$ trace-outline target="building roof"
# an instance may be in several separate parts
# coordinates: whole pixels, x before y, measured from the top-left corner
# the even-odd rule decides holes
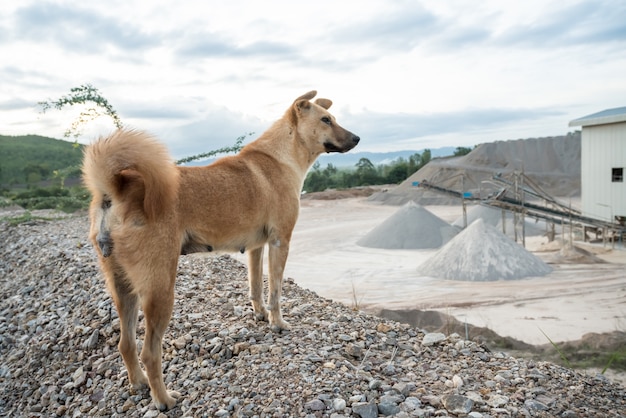
[[[620,107],[618,108],[608,109],[603,111],[592,114],[570,121],[568,126],[579,126],[583,127],[588,126],[608,124],[613,123],[626,122],[626,107]]]

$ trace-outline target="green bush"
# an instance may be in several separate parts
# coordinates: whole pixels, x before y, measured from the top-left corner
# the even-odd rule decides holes
[[[8,193],[9,200],[4,202],[3,206],[14,204],[22,207],[27,210],[50,209],[54,209],[69,213],[88,208],[90,199],[90,195],[85,188],[76,186],[70,189],[57,186],[44,188],[37,187],[14,193]]]

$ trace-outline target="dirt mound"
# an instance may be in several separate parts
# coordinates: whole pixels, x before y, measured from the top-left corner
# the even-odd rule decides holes
[[[361,197],[368,197],[375,193],[379,192],[384,189],[388,188],[390,186],[368,186],[364,187],[358,187],[347,189],[329,189],[324,191],[305,193],[301,195],[301,200],[331,200]]]
[[[463,323],[452,316],[438,311],[410,309],[405,310],[397,309],[382,309],[372,313],[378,316],[410,325],[424,330],[428,332],[440,332],[446,335],[456,333],[470,340],[484,343],[493,348],[504,348],[523,351],[533,351],[535,347],[522,341],[508,337],[503,337],[491,330],[485,327],[478,327],[467,323]]]
[[[506,141],[498,141],[480,145],[467,155],[460,157],[434,159],[421,169],[395,188],[385,193],[377,193],[371,196],[370,200],[392,205],[401,205],[411,200],[423,205],[442,204],[457,204],[461,199],[443,195],[414,186],[416,182],[426,180],[435,185],[460,192],[465,191],[478,195],[485,186],[482,182],[490,179],[497,173],[501,173],[505,177],[515,170],[522,171],[547,192],[556,197],[576,196],[580,194],[580,161],[581,149],[580,132],[563,136]]]
[[[414,203],[409,202],[359,240],[357,244],[364,247],[390,249],[422,249],[439,248],[453,238],[461,230],[452,226],[421,206]]]
[[[482,219],[478,219],[465,229],[418,268],[421,275],[452,280],[475,281],[513,280],[528,277],[542,276],[552,271],[550,267],[534,255],[490,225],[486,224]]]
[[[586,250],[576,246],[565,245],[553,256],[551,262],[561,264],[601,264],[606,263],[606,261]]]
[[[485,345],[494,350],[505,350],[509,354],[519,358],[527,358],[542,361],[563,362],[562,354],[572,366],[584,368],[592,367],[596,364],[601,366],[605,366],[610,363],[614,368],[610,376],[616,381],[624,384],[626,377],[623,372],[626,362],[625,352],[626,348],[626,332],[620,331],[615,331],[608,333],[587,333],[577,340],[558,343],[558,351],[552,343],[538,345],[532,345],[510,337],[503,337],[488,328],[475,326],[471,324],[461,322],[452,316],[439,311],[410,309],[403,310],[393,309],[382,309],[371,313],[378,316],[410,325],[421,329],[427,332],[440,332],[446,335],[457,333],[465,338]]]

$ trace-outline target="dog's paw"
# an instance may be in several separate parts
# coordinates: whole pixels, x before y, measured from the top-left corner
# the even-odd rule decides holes
[[[254,315],[255,319],[259,321],[263,321],[267,322],[269,319],[269,315],[267,310],[264,305],[260,304],[256,304],[253,302]]]
[[[136,375],[138,376],[134,376],[131,380],[130,378],[130,385],[132,389],[136,391],[140,391],[144,389],[149,387],[149,382],[147,377],[143,371]]]
[[[167,410],[173,408],[176,404],[177,400],[182,396],[180,392],[174,391],[170,391],[168,390],[166,395],[163,400],[158,400],[153,397],[156,408],[162,411]]]
[[[278,319],[270,321],[270,327],[272,331],[277,333],[289,331],[291,328],[290,324],[281,318]]]

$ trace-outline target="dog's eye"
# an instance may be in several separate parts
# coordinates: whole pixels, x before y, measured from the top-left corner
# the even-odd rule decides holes
[[[324,123],[328,125],[331,125],[332,122],[330,118],[325,116],[326,117],[322,117],[321,120]]]

